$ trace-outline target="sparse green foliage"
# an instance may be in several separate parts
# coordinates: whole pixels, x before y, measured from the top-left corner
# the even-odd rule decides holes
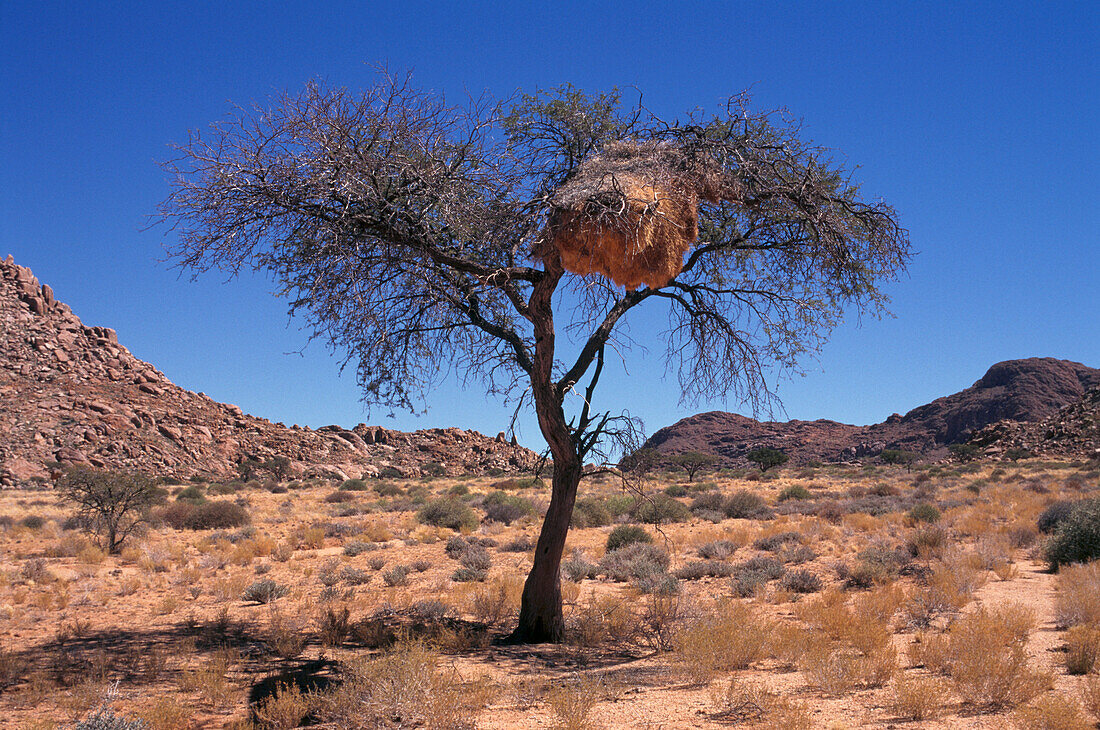
[[[718,462],[718,457],[714,455],[695,451],[689,451],[676,455],[672,460],[673,464],[685,470],[688,476],[688,482],[693,481],[696,474],[700,471],[713,466]]]
[[[789,461],[789,456],[783,452],[777,449],[766,447],[762,447],[748,452],[745,457],[747,460],[756,464],[760,467],[761,472],[766,472],[771,469],[783,465]]]
[[[652,536],[643,527],[636,525],[618,525],[611,532],[608,537],[606,545],[606,551],[611,552],[634,543],[652,543]]]
[[[102,548],[113,554],[118,553],[126,539],[141,525],[149,508],[155,503],[163,500],[163,492],[149,479],[141,475],[97,470],[90,467],[75,466],[65,471],[58,485],[60,493],[69,501],[77,506],[78,521],[95,534]]]

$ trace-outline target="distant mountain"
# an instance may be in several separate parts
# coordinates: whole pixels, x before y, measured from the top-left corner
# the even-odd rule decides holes
[[[862,427],[825,420],[811,421],[765,422],[726,412],[708,412],[689,417],[656,432],[645,444],[668,456],[690,450],[714,454],[728,465],[742,464],[745,453],[755,448],[766,446],[783,450],[796,462],[838,462],[873,456],[888,448],[909,450],[927,454],[938,453],[951,444],[966,442],[977,431],[1007,418],[1019,422],[1037,422],[1082,399],[1089,389],[1100,385],[1100,371],[1078,363],[1050,358],[1031,358],[996,363],[972,387],[916,408],[904,415],[894,414],[882,423]]]
[[[1009,420],[1001,421],[978,431],[969,442],[982,449],[985,455],[995,457],[1013,453],[1026,453],[1038,456],[1084,456],[1100,460],[1100,386],[1088,390],[1082,398],[1039,422],[1025,423]]]
[[[481,473],[529,469],[537,455],[506,440],[502,434],[495,438],[455,428],[423,430],[407,433],[361,424],[349,430],[334,425],[318,429],[289,427],[242,413],[241,409],[176,386],[153,366],[134,357],[108,328],[87,326],[26,268],[15,264],[10,256],[0,263],[0,487],[47,477],[57,464],[84,463],[186,477],[198,473],[220,476],[235,474],[239,463],[286,457],[295,474],[359,475],[389,469],[411,477],[426,473]]]

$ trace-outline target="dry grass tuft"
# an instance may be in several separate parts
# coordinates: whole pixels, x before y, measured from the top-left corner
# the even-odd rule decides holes
[[[746,668],[767,656],[773,624],[756,614],[752,608],[744,603],[728,601],[719,604],[711,611],[686,624],[673,638],[676,653],[684,665],[690,678],[700,684],[708,682],[719,672]]]
[[[1095,723],[1088,721],[1079,704],[1067,697],[1057,694],[1048,694],[1028,705],[1017,709],[1013,714],[1012,719],[1014,726],[1023,730],[1087,730],[1095,727]]]
[[[949,695],[949,690],[945,682],[939,678],[926,676],[910,676],[902,674],[896,678],[889,706],[898,717],[909,720],[920,721],[932,719],[941,713]]]
[[[584,730],[600,727],[591,721],[591,712],[606,693],[606,687],[603,678],[597,675],[579,675],[574,678],[552,686],[548,694],[547,701],[556,721],[554,727],[560,730]]]
[[[1062,566],[1056,579],[1055,619],[1058,625],[1064,628],[1082,624],[1092,624],[1100,626],[1100,561],[1082,564]]]

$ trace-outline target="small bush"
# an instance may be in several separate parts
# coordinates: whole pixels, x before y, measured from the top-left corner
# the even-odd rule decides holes
[[[687,521],[690,517],[691,513],[687,506],[667,494],[662,492],[649,497],[639,500],[632,511],[632,515],[641,522],[649,524],[661,524]]]
[[[789,485],[781,491],[777,497],[777,501],[782,502],[789,500],[804,500],[812,498],[812,494],[808,489],[801,485]]]
[[[673,484],[665,488],[664,493],[669,496],[675,498],[684,497],[689,493],[685,486],[677,484]]]
[[[392,482],[382,481],[373,485],[373,489],[380,497],[393,497],[405,494],[405,492],[400,486]]]
[[[400,586],[404,586],[408,584],[408,568],[402,565],[398,565],[383,573],[382,577],[385,584],[390,587]]]
[[[925,503],[921,503],[914,506],[907,512],[906,516],[909,521],[913,523],[934,523],[938,522],[941,516],[940,510],[933,505]]]
[[[249,523],[249,516],[244,508],[233,502],[221,500],[215,500],[198,503],[186,502],[175,502],[164,511],[163,517],[165,522],[174,529],[202,530],[207,529],[223,529],[242,526]]]
[[[585,558],[584,553],[578,550],[574,550],[569,558],[562,561],[561,566],[561,570],[566,579],[574,582],[578,582],[583,579],[594,578],[598,575],[599,570],[599,566],[589,561]]]
[[[267,604],[279,598],[283,597],[289,593],[289,588],[285,586],[281,585],[270,579],[262,579],[253,583],[246,588],[242,595],[242,599],[246,601],[262,604]]]
[[[754,548],[771,552],[776,552],[785,546],[790,543],[801,543],[803,539],[800,533],[792,531],[788,531],[760,538],[753,543]]]
[[[341,491],[354,491],[358,492],[363,491],[368,491],[371,487],[362,479],[351,478],[344,481],[338,488]]]
[[[822,582],[820,578],[811,572],[804,570],[801,570],[788,573],[781,579],[779,585],[781,589],[795,593],[814,593],[820,591],[822,587]]]
[[[354,557],[367,552],[375,550],[379,547],[375,543],[358,540],[354,540],[347,543],[343,546],[343,550],[344,554],[350,557]]]
[[[674,571],[673,575],[677,578],[683,580],[696,580],[705,577],[726,577],[732,575],[734,571],[734,567],[720,560],[694,561]]]
[[[520,553],[527,552],[535,548],[535,543],[530,537],[525,535],[520,535],[508,542],[503,544],[500,548],[501,552]]]
[[[696,551],[700,557],[706,560],[724,560],[732,556],[739,547],[735,542],[728,540],[718,540],[709,542],[699,546]]]
[[[747,519],[758,518],[768,515],[770,511],[762,497],[746,490],[738,490],[723,501],[721,510],[728,518],[743,518]]]
[[[614,550],[607,552],[600,561],[600,569],[614,581],[624,581],[643,578],[667,572],[670,560],[667,552],[651,544],[640,542],[633,542]]]
[[[43,517],[36,515],[29,515],[20,520],[20,525],[31,530],[39,530],[43,528],[46,522],[46,521]]]
[[[356,496],[351,492],[338,490],[327,494],[323,500],[327,503],[346,503],[356,501]]]
[[[1078,625],[1070,628],[1066,633],[1066,651],[1065,662],[1067,673],[1073,675],[1084,675],[1090,673],[1100,665],[1100,629],[1090,625]]]
[[[1095,723],[1088,720],[1083,713],[1079,704],[1070,698],[1055,694],[1049,694],[1028,705],[1017,709],[1013,714],[1014,725],[1021,730],[1089,730],[1096,727]]]
[[[109,707],[104,705],[90,715],[73,726],[73,730],[148,730],[146,723],[138,718],[129,719],[116,713]]]
[[[578,500],[575,504],[570,525],[580,529],[605,526],[611,524],[612,516],[602,500],[594,497],[588,497]]]
[[[514,521],[535,514],[536,510],[530,499],[514,495],[509,495],[502,491],[495,491],[486,496],[483,500],[481,506],[489,520],[509,525]]]
[[[1067,566],[1060,570],[1056,579],[1057,591],[1055,601],[1055,618],[1058,625],[1064,628],[1085,624],[1100,626],[1100,561],[1084,564]]]
[[[417,512],[417,518],[421,523],[458,530],[464,529],[473,530],[478,524],[478,518],[468,505],[452,497],[444,497],[429,502]]]
[[[609,553],[634,543],[652,543],[652,538],[648,532],[643,527],[636,525],[618,525],[612,530],[607,539],[605,550]]]
[[[901,675],[896,679],[890,703],[891,710],[903,719],[917,721],[934,719],[942,710],[948,690],[944,681],[936,677],[918,676],[914,677]]]
[[[1100,557],[1100,500],[1090,500],[1077,503],[1067,517],[1059,523],[1046,547],[1046,558],[1053,570],[1064,564],[1087,562]]]
[[[709,512],[724,512],[725,497],[719,491],[708,491],[697,494],[692,500],[690,507],[691,512],[697,514],[702,511]]]
[[[469,567],[460,567],[452,574],[451,579],[455,582],[484,582],[487,578],[488,573],[487,570]]]
[[[486,571],[491,565],[491,555],[484,547],[471,545],[463,552],[459,558],[459,563],[464,567]]]

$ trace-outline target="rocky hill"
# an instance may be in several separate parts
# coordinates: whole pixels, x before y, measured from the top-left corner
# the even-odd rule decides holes
[[[763,446],[781,449],[798,462],[839,462],[871,457],[890,447],[935,455],[949,445],[964,442],[980,430],[1008,418],[1015,422],[1038,422],[1081,400],[1089,389],[1100,385],[1100,371],[1077,363],[1049,358],[1032,358],[996,363],[971,387],[911,410],[905,415],[893,414],[885,422],[868,426],[855,426],[826,420],[810,421],[762,422],[732,413],[712,412],[694,415],[656,432],[645,444],[669,455],[695,450],[719,456],[726,465],[743,464],[743,456],[750,450]]]
[[[1088,456],[1100,460],[1100,386],[1088,390],[1081,399],[1036,423],[1023,423],[1011,420],[1002,421],[980,430],[969,441],[982,449],[986,456],[998,457],[1014,451],[1018,454],[1024,452],[1039,456]]]
[[[109,328],[87,326],[26,268],[15,264],[10,256],[0,263],[0,485],[9,486],[47,477],[57,464],[81,463],[186,477],[198,473],[219,476],[234,474],[242,462],[286,457],[296,475],[377,473],[388,467],[406,475],[443,471],[451,474],[514,471],[530,468],[537,455],[500,435],[495,438],[455,428],[424,430],[408,433],[362,424],[350,429],[333,426],[316,429],[286,426],[242,413],[240,408],[176,386],[153,366],[134,357]]]

